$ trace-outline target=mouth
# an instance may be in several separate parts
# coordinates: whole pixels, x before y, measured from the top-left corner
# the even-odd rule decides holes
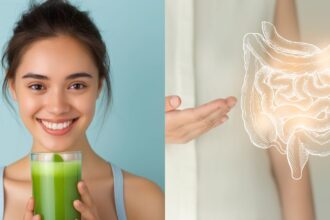
[[[43,129],[43,130],[49,134],[57,136],[61,136],[67,134],[74,126],[79,118],[78,116],[78,118],[63,120],[56,122],[44,119],[38,119],[37,117],[37,120]]]

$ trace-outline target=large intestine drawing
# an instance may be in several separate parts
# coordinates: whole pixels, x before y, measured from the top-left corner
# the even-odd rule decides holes
[[[256,33],[249,33],[244,36],[243,41],[245,76],[242,88],[241,102],[242,114],[245,128],[249,135],[251,141],[260,148],[276,147],[280,153],[286,154],[291,170],[292,178],[301,179],[303,169],[308,159],[309,155],[326,156],[330,154],[330,45],[323,50],[311,44],[300,42],[293,42],[285,39],[278,34],[274,26],[268,22],[262,22],[262,34]]]

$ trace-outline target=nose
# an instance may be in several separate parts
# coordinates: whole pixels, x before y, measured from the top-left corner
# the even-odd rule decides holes
[[[69,112],[71,108],[70,107],[70,103],[69,105],[68,99],[64,91],[62,91],[59,89],[54,89],[49,95],[46,99],[47,106],[47,110],[50,114],[57,115],[62,115]]]

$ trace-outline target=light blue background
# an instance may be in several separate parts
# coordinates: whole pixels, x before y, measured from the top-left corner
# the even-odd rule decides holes
[[[88,135],[92,146],[102,157],[115,163],[130,172],[149,178],[164,188],[164,48],[164,5],[163,0],[115,0],[79,1],[70,1],[82,9],[89,11],[91,16],[99,28],[108,48],[111,62],[111,76],[113,92],[113,100],[109,116],[101,128],[101,117],[96,117],[88,131]],[[32,140],[29,134],[21,122],[17,123],[15,117],[1,99],[0,104],[0,165],[6,165],[22,157],[30,151]],[[5,44],[11,35],[14,24],[23,10],[27,9],[28,1],[16,0],[2,0],[0,7],[0,44],[2,52]],[[2,86],[3,74],[2,69],[0,81]]]

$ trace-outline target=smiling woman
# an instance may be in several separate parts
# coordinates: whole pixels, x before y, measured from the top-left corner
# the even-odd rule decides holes
[[[22,16],[14,29],[14,33],[9,42],[2,59],[6,73],[3,85],[3,94],[10,103],[9,92],[17,104],[22,121],[32,137],[31,152],[57,152],[80,151],[82,155],[82,180],[77,186],[81,199],[74,201],[73,205],[76,210],[80,212],[83,219],[116,219],[120,220],[131,219],[150,219],[155,220],[164,218],[164,196],[158,186],[146,179],[126,172],[105,160],[93,150],[85,133],[95,115],[96,102],[104,86],[107,97],[107,107],[111,98],[111,91],[109,75],[109,63],[106,47],[97,28],[85,12],[81,11],[66,1],[56,0],[49,0],[41,4],[35,4]],[[0,169],[0,190],[4,189],[4,196],[0,196],[0,217],[6,220],[19,219],[37,219],[41,216],[34,212],[34,201],[32,197],[32,187],[29,154],[25,157],[5,167]]]

